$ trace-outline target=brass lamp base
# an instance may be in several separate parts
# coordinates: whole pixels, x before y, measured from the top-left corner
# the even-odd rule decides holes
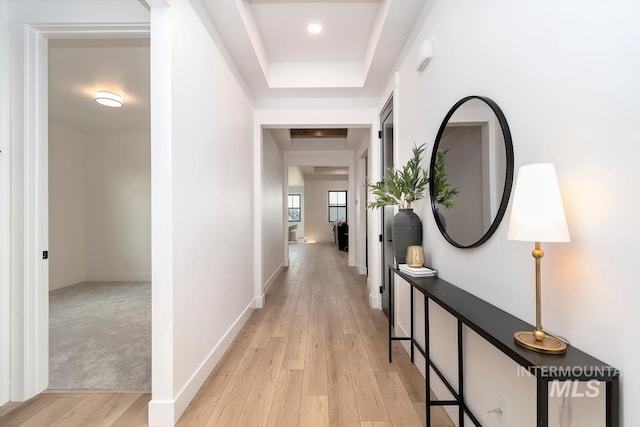
[[[514,334],[515,341],[518,345],[537,352],[551,354],[562,354],[566,352],[567,347],[566,343],[554,337],[548,335],[544,336],[543,340],[536,340],[532,331],[521,331]]]

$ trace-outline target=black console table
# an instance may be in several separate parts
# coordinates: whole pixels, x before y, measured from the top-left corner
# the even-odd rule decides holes
[[[533,326],[463,290],[437,277],[413,277],[401,272],[394,266],[390,265],[388,270],[390,287],[389,318],[389,362],[392,362],[392,341],[410,341],[410,359],[414,363],[414,348],[418,350],[425,358],[427,365],[425,378],[427,427],[431,425],[430,407],[435,406],[458,406],[459,426],[464,427],[464,415],[466,414],[475,426],[481,427],[481,423],[468,407],[465,400],[464,386],[462,325],[468,327],[536,377],[537,385],[537,427],[545,427],[549,426],[548,403],[548,384],[553,381],[582,381],[597,380],[606,383],[606,427],[620,427],[619,406],[619,371],[569,344],[566,354],[554,355],[539,353],[524,349],[514,342],[514,332],[522,330],[534,330]],[[458,369],[458,379],[457,390],[452,386],[430,358],[429,327],[429,300],[433,301],[457,319]],[[393,335],[394,285],[395,274],[399,276],[411,284],[410,309],[411,319],[409,337],[397,337]],[[424,301],[424,316],[425,344],[424,348],[414,339],[414,289],[422,293]],[[431,376],[429,366],[442,381],[454,397],[454,400],[430,400]]]

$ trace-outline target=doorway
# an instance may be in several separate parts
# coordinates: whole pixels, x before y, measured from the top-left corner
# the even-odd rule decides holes
[[[382,208],[382,228],[381,241],[383,246],[382,251],[382,287],[381,291],[382,299],[382,311],[389,317],[389,291],[390,285],[389,281],[388,266],[394,259],[392,235],[392,224],[394,213],[394,206],[386,206]],[[381,143],[381,162],[382,168],[381,175],[383,179],[387,177],[389,169],[393,169],[393,152],[394,148],[393,135],[394,126],[393,119],[393,96],[387,102],[380,115]]]
[[[149,38],[130,38],[58,39],[50,38],[48,44],[49,130],[48,134],[49,326],[49,389],[70,389],[146,390],[151,387],[151,173],[149,85]],[[125,103],[121,108],[98,105],[94,99],[95,91],[108,91],[120,96]]]

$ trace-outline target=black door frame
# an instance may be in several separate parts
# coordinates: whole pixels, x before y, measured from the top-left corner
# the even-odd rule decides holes
[[[391,224],[394,213],[394,206],[388,206],[381,209],[381,242],[382,246],[381,251],[381,303],[382,309],[386,316],[389,317],[389,292],[390,286],[388,274],[387,275],[388,264],[394,262],[391,229]],[[380,131],[381,177],[383,178],[388,175],[388,169],[393,167],[393,157],[394,145],[393,136],[394,132],[393,113],[393,94],[386,103],[380,114]]]

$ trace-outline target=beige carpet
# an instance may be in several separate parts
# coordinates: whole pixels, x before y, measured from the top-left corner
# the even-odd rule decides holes
[[[50,389],[123,390],[149,390],[151,383],[151,286],[149,282],[85,282],[50,292]]]

